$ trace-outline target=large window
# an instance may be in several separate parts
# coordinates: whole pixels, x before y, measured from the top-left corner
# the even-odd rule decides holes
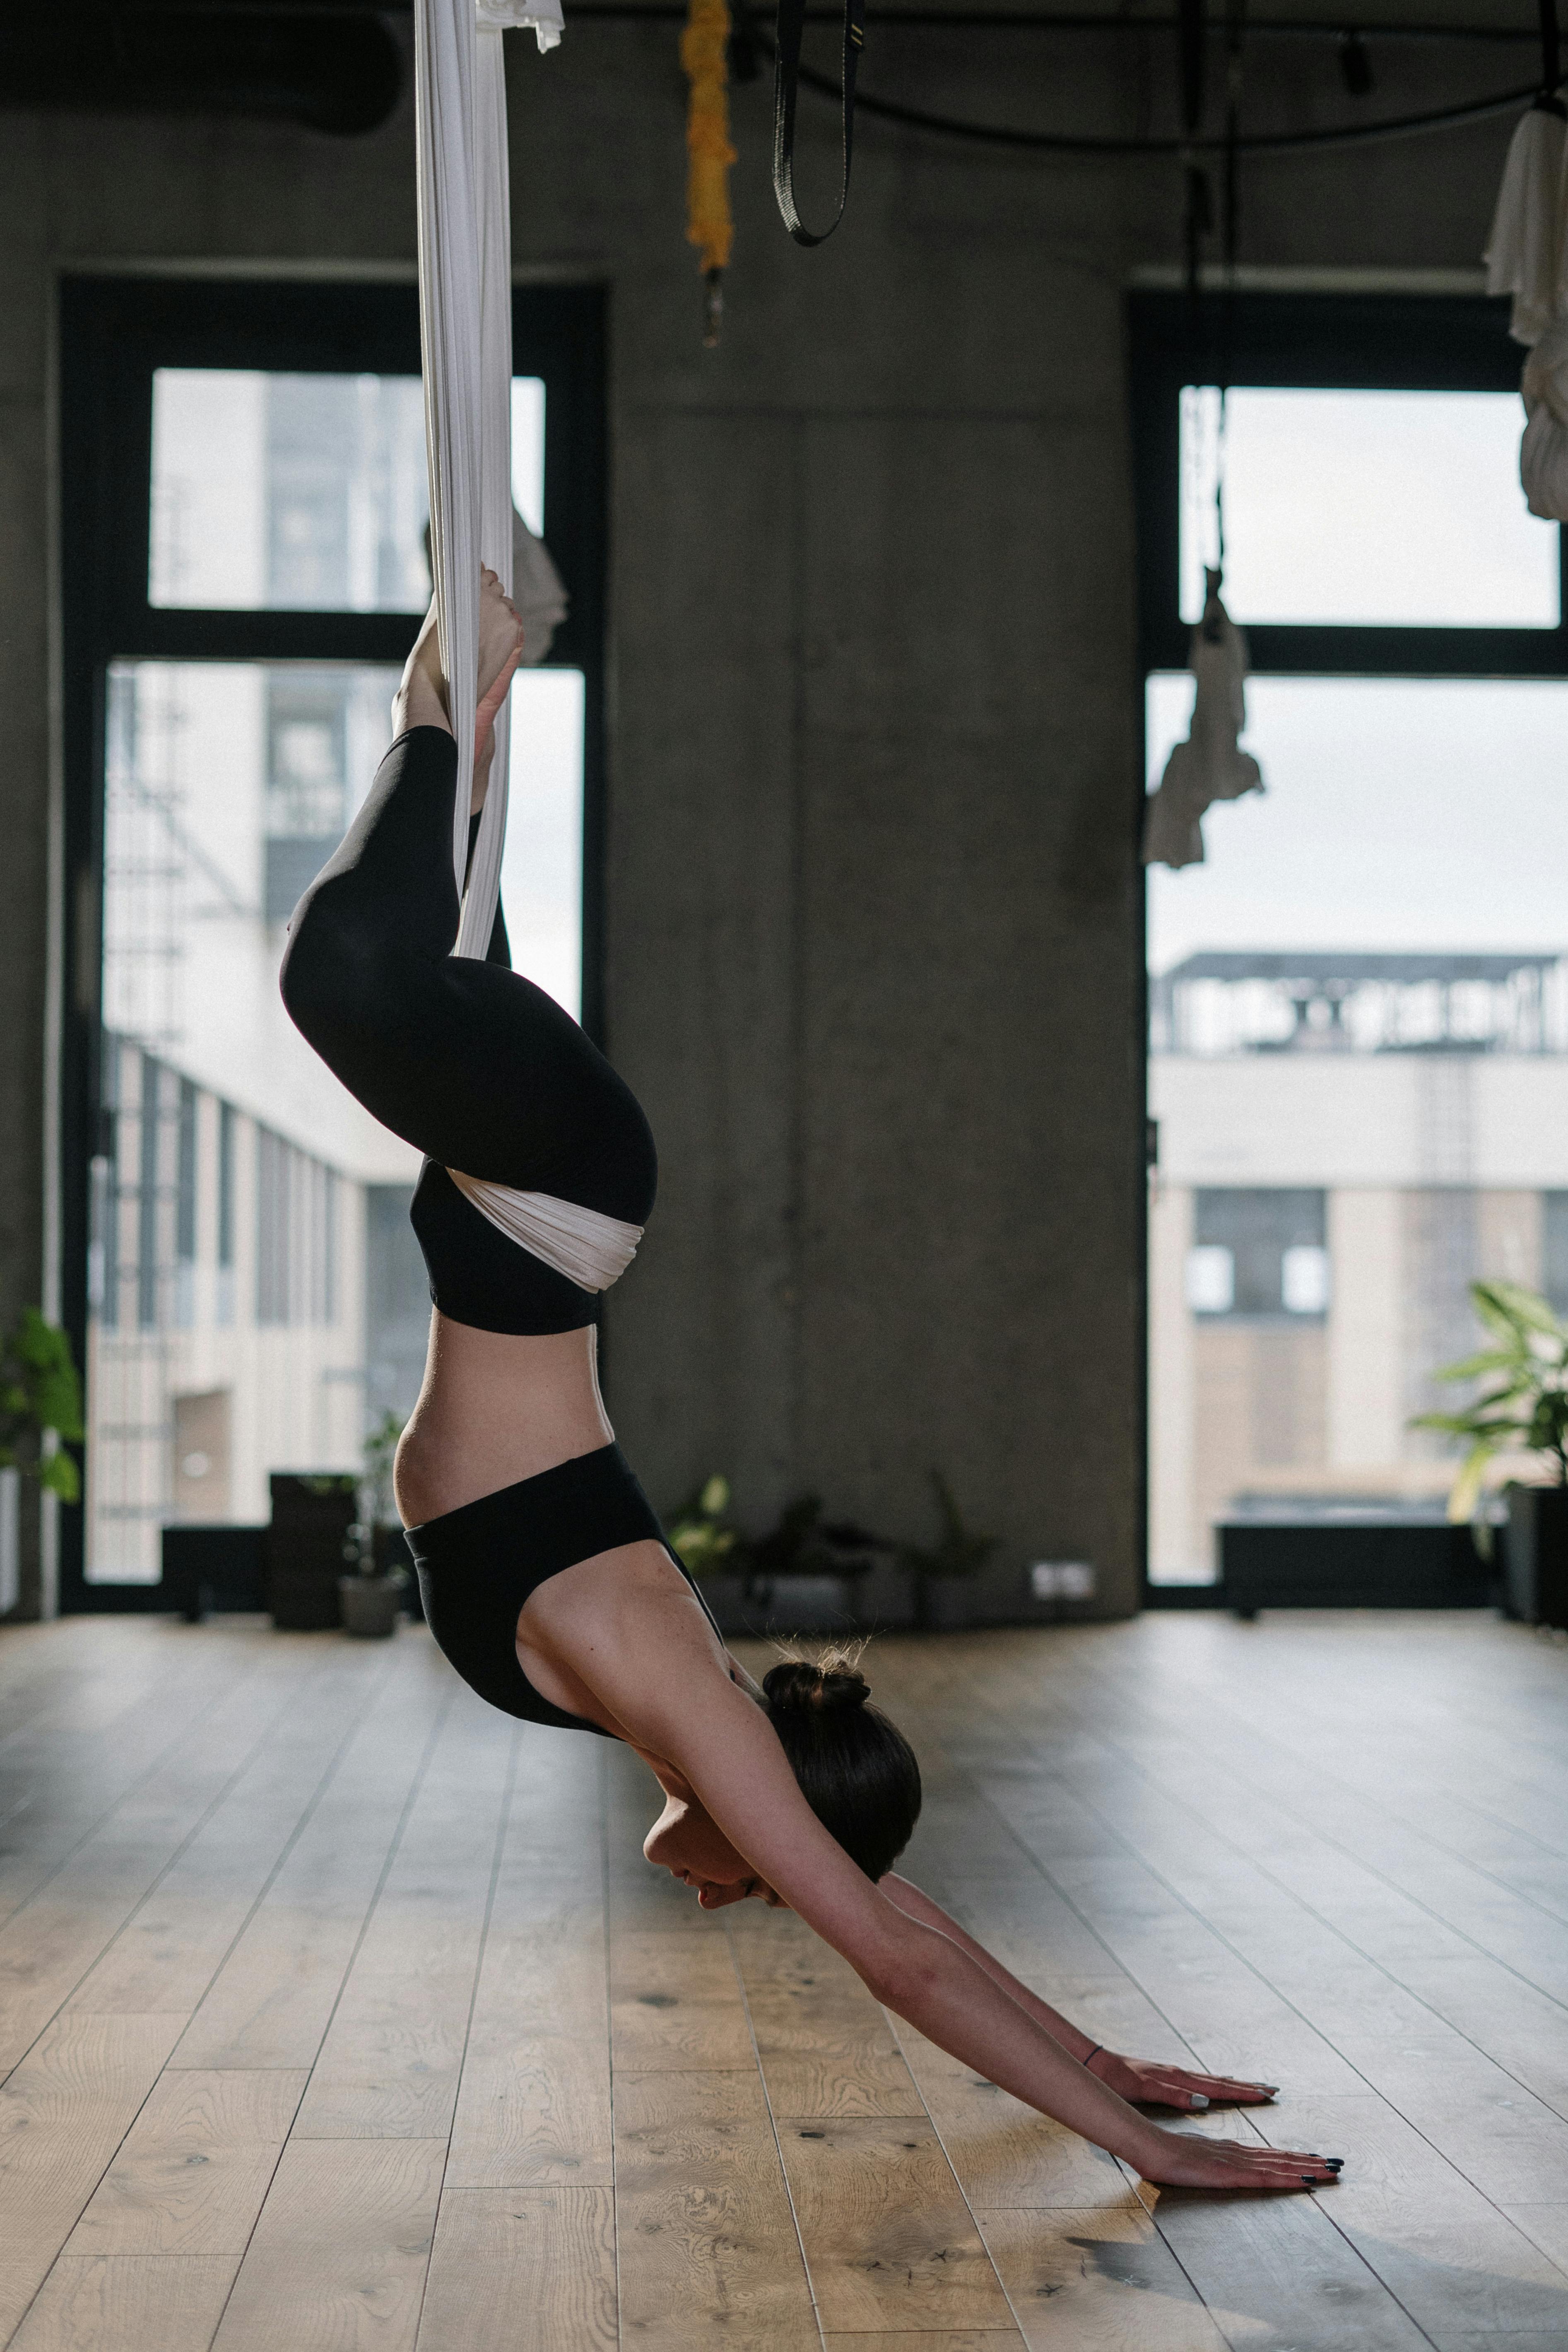
[[[1150,1106],[1158,1139],[1150,1209],[1150,1572],[1155,1585],[1212,1580],[1215,1520],[1241,1513],[1436,1515],[1452,1469],[1444,1443],[1409,1423],[1442,1399],[1432,1371],[1473,1347],[1468,1282],[1493,1274],[1559,1294],[1564,1282],[1560,1203],[1568,1187],[1568,665],[1560,532],[1526,512],[1516,469],[1522,415],[1504,308],[1480,302],[1237,299],[1229,324],[1233,385],[1223,405],[1186,307],[1152,299],[1137,306],[1148,784],[1152,789],[1192,711],[1184,636],[1217,550],[1215,491],[1223,465],[1226,605],[1252,639],[1246,744],[1260,762],[1267,789],[1209,811],[1203,864],[1149,872]]]
[[[363,1113],[304,1045],[284,1015],[275,982],[290,911],[350,824],[389,736],[390,690],[430,593],[416,301],[412,289],[68,283],[63,305],[70,979],[65,1076],[67,1314],[88,1365],[86,1507],[67,1517],[66,1606],[122,1606],[154,1597],[163,1527],[175,1520],[265,1519],[269,1472],[354,1469],[368,1424],[412,1402],[422,1352],[423,1274],[405,1214],[417,1157]],[[516,963],[576,1013],[596,1022],[597,924],[593,855],[599,787],[602,400],[597,298],[558,289],[517,298],[513,502],[554,553],[573,600],[545,667],[521,672],[514,688],[509,839],[501,888]]]

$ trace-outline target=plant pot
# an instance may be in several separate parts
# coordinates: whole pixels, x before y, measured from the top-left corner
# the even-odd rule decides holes
[[[963,1630],[972,1625],[974,1615],[973,1578],[966,1577],[921,1576],[917,1580],[915,1622],[920,1629],[939,1632]]]
[[[375,1524],[373,1538],[373,1556],[376,1576],[403,1576],[405,1580],[402,1606],[405,1613],[416,1622],[423,1622],[422,1599],[413,1559],[408,1549],[405,1533],[400,1523],[382,1523]]]
[[[0,1466],[0,1615],[5,1615],[16,1607],[21,1597],[19,1528],[20,1471],[16,1465]]]
[[[1514,1484],[1507,1488],[1508,1518],[1503,1532],[1504,1605],[1508,1613],[1527,1622],[1568,1628],[1568,1487]]]
[[[797,1635],[847,1633],[854,1625],[852,1580],[837,1575],[785,1574],[755,1577],[747,1582],[744,1605],[745,1631],[754,1635],[768,1635],[787,1640]]]
[[[395,1632],[407,1579],[400,1573],[387,1576],[346,1575],[338,1580],[342,1627],[349,1634],[360,1638],[388,1638]]]

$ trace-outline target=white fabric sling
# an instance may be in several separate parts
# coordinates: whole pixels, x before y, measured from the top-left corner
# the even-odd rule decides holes
[[[510,593],[514,579],[510,447],[511,316],[509,162],[501,32],[505,26],[532,26],[542,51],[556,46],[563,31],[559,0],[416,0],[416,107],[419,279],[433,570],[440,655],[458,757],[452,853],[462,912],[455,953],[479,960],[486,956],[499,898],[508,786],[508,710],[498,714],[489,784],[466,892],[469,804],[473,776],[479,567],[491,568]],[[570,1202],[448,1171],[463,1192],[499,1231],[586,1290],[607,1288],[629,1263],[642,1231]]]

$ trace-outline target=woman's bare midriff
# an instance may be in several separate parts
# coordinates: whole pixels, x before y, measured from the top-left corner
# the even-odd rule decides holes
[[[613,1432],[605,1411],[596,1373],[596,1331],[593,1327],[559,1334],[510,1336],[456,1323],[437,1311],[433,1316],[424,1384],[398,1448],[394,1479],[398,1509],[405,1526],[416,1526],[613,1442]]]

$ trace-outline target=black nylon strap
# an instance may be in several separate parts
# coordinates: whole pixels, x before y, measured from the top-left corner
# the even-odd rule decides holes
[[[819,235],[808,231],[800,218],[794,190],[795,136],[801,47],[805,19],[805,0],[778,0],[773,172],[774,192],[782,217],[792,238],[802,247],[820,246],[840,223],[846,207],[851,170],[856,82],[864,34],[864,0],[845,0],[843,58],[841,85],[843,166],[838,206],[830,224]]]

